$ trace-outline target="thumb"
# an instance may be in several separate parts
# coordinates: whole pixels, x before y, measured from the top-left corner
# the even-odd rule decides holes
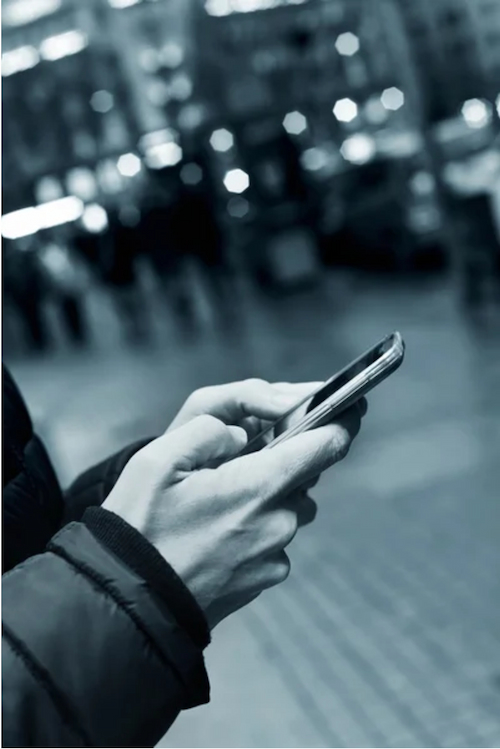
[[[244,448],[247,442],[247,434],[243,428],[236,426],[228,426],[215,417],[208,415],[203,415],[195,418],[183,426],[159,438],[150,446],[152,455],[163,462],[168,461],[169,467],[176,471],[187,472],[206,467],[213,467],[234,457]]]

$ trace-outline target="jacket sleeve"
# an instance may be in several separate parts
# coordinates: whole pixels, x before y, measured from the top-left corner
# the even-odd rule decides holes
[[[77,478],[65,493],[65,507],[63,521],[63,525],[73,521],[81,521],[86,508],[101,506],[113,488],[118,478],[133,455],[148,444],[153,438],[139,440],[98,464],[90,468]]]
[[[110,512],[101,509],[89,511],[84,523],[70,523],[52,539],[45,553],[30,559],[3,576],[3,747],[148,747],[158,742],[182,709],[209,701],[209,687],[201,653],[209,639],[208,628],[197,604],[172,570],[140,534]]]

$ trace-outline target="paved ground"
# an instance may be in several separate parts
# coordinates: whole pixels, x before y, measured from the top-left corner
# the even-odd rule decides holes
[[[115,342],[111,314],[99,300],[94,301],[99,343],[93,353],[11,363],[58,463],[61,478],[66,482],[89,463],[133,438],[161,429],[193,387],[249,376],[296,380],[323,378],[395,327],[403,332],[409,349],[404,369],[372,395],[364,432],[346,462],[324,478],[315,493],[321,507],[318,522],[297,539],[291,551],[293,571],[289,581],[219,627],[207,655],[213,694],[211,705],[183,714],[161,745],[171,747],[500,747],[500,325],[479,326],[459,316],[448,291],[438,284],[414,286],[329,279],[322,293],[298,295],[278,302],[257,302],[242,292],[242,326],[237,336],[207,329],[202,341],[182,342],[171,329],[161,330],[155,349],[130,352]]]

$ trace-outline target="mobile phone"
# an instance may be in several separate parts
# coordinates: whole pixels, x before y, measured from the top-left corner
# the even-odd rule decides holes
[[[280,425],[309,401],[305,415],[292,426],[267,443],[263,449],[269,449],[303,432],[329,423],[398,369],[404,360],[405,346],[401,333],[394,332],[332,377],[315,391],[298,403],[278,420],[248,443],[242,454],[253,452],[266,436],[278,432]]]

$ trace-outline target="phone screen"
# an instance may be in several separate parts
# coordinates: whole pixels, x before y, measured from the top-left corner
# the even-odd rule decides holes
[[[309,413],[329,397],[383,356],[390,348],[392,344],[392,336],[389,336],[381,342],[331,378],[320,391],[313,396],[307,411]]]
[[[386,352],[390,350],[394,339],[393,335],[389,335],[384,340],[368,351],[331,378],[325,384],[298,403],[284,415],[249,442],[241,454],[244,455],[259,449],[269,436],[275,436],[280,431],[280,427],[297,411],[310,401],[304,413],[309,413],[332,395],[382,357]]]

